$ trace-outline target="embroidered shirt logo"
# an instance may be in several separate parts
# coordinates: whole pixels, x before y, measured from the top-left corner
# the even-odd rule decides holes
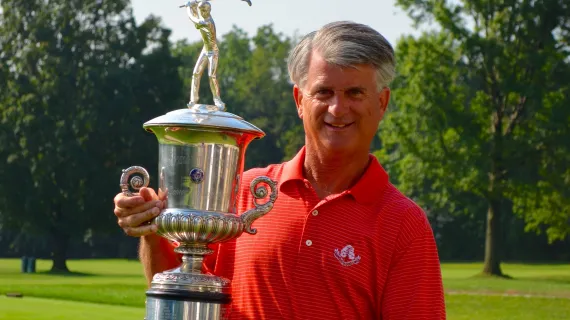
[[[361,257],[359,256],[355,256],[355,252],[354,248],[350,245],[346,245],[342,250],[336,249],[334,250],[334,254],[335,256],[343,266],[351,266],[359,263],[361,259]]]

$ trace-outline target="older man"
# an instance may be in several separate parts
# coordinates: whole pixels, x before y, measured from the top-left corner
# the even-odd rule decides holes
[[[241,187],[244,191],[255,176],[266,175],[278,182],[280,194],[272,211],[254,223],[259,233],[254,236],[244,235],[234,241],[215,246],[216,253],[205,260],[204,269],[232,279],[232,301],[230,318],[236,319],[445,319],[445,310],[438,254],[431,228],[422,209],[395,188],[376,158],[369,154],[369,146],[386,111],[390,97],[389,85],[395,74],[394,51],[382,35],[367,26],[350,22],[335,22],[327,25],[303,38],[292,52],[289,61],[290,76],[294,83],[293,94],[305,131],[305,145],[293,159],[284,163],[250,170],[244,173]],[[157,215],[162,204],[153,190],[143,189],[140,196],[127,198],[119,194],[115,200],[119,224],[129,235],[142,236],[140,254],[149,281],[153,274],[174,267],[179,263],[168,242],[154,234],[155,227],[140,224]],[[243,212],[251,207],[252,201],[250,192],[241,192],[238,211]]]

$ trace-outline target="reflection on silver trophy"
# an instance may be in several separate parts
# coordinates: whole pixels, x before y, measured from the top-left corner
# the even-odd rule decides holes
[[[226,112],[220,94],[220,90],[216,76],[218,57],[215,25],[211,15],[211,5],[208,0],[193,0],[180,7],[186,8],[190,19],[202,35],[204,46],[194,69],[190,99],[188,107],[170,112],[144,123],[143,128],[156,135],[159,145],[159,189],[167,195],[166,208],[151,222],[157,225],[159,235],[180,244],[175,250],[183,255],[182,264],[177,268],[156,274],[146,295],[146,320],[215,320],[222,319],[224,308],[230,301],[229,289],[230,281],[214,275],[201,273],[204,256],[212,253],[208,245],[232,240],[246,233],[255,234],[256,230],[252,226],[253,222],[270,211],[277,197],[276,182],[262,176],[255,178],[250,185],[250,191],[256,200],[254,208],[240,215],[236,211],[237,199],[241,175],[244,169],[245,152],[250,142],[264,136],[263,131],[236,115]],[[121,189],[127,195],[149,185],[150,176],[146,170],[138,165],[124,170],[120,182]],[[214,105],[199,103],[198,94],[200,77],[207,66]]]

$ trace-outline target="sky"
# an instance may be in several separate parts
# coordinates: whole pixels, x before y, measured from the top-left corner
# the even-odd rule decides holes
[[[289,36],[296,34],[302,35],[314,30],[329,22],[340,20],[349,20],[369,25],[381,33],[394,47],[400,36],[408,34],[419,34],[413,28],[411,19],[407,17],[405,13],[394,5],[395,0],[300,0],[296,1],[286,0],[252,0],[252,6],[241,0],[211,0],[212,6],[212,15],[215,21],[219,38],[224,34],[230,31],[234,25],[244,30],[251,36],[255,34],[258,27],[269,24],[273,24],[274,30]],[[137,21],[141,22],[151,14],[162,18],[163,24],[172,30],[171,40],[187,39],[191,42],[200,40],[198,31],[193,27],[186,14],[185,9],[178,8],[186,1],[164,0],[131,0],[132,6]]]

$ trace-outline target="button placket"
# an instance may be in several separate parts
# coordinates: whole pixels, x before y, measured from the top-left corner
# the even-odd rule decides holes
[[[306,208],[308,213],[310,213],[305,220],[305,224],[303,230],[303,236],[300,245],[308,250],[308,248],[312,247],[314,244],[313,240],[309,238],[315,232],[314,227],[318,228],[317,219],[312,223],[310,217],[315,217],[319,215],[318,207],[327,202],[319,199],[308,180],[304,180],[303,185],[308,192],[310,192],[309,199],[306,200]],[[314,230],[311,233],[310,230]]]

